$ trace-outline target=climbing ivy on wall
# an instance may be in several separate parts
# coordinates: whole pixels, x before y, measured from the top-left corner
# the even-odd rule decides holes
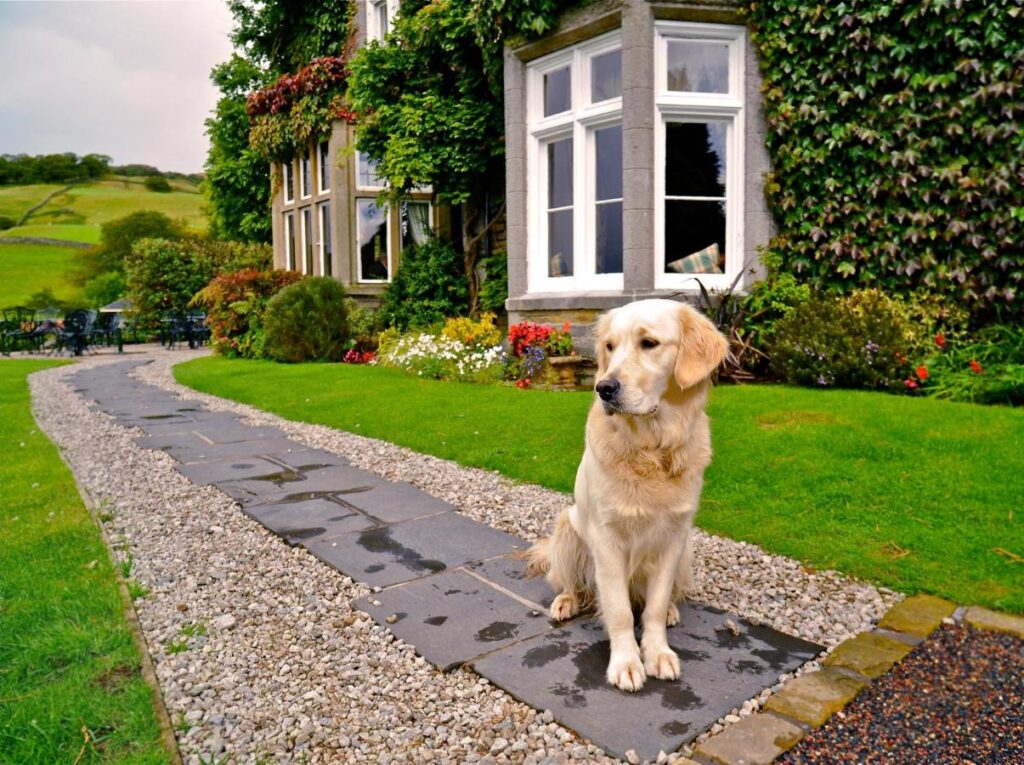
[[[765,187],[779,230],[769,247],[784,265],[815,287],[840,292],[868,285],[902,293],[922,289],[963,302],[979,320],[1024,316],[1024,106],[1024,12],[1020,0],[864,0],[759,0],[748,7],[752,33],[763,75],[763,103],[769,130],[768,142],[773,168]]]

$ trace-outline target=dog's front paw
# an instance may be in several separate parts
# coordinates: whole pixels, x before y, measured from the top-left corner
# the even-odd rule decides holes
[[[579,600],[571,593],[561,592],[554,600],[550,608],[550,615],[552,619],[559,621],[563,621],[573,617],[579,612]]]
[[[670,603],[668,609],[666,623],[668,627],[674,626],[679,622],[680,618],[679,610],[674,603]]]
[[[666,680],[676,680],[680,675],[681,670],[679,658],[670,648],[666,647],[655,651],[644,651],[644,667],[647,674],[656,678]]]
[[[646,679],[644,667],[637,652],[623,654],[613,654],[610,661],[607,672],[607,678],[609,683],[625,691],[633,692],[641,689]]]

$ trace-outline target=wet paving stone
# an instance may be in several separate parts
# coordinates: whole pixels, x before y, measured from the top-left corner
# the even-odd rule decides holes
[[[503,556],[485,561],[469,564],[467,568],[503,588],[508,590],[533,603],[546,612],[556,594],[543,577],[527,578],[525,570],[525,562],[512,556]]]
[[[282,469],[280,465],[258,457],[243,457],[234,456],[224,459],[213,459],[193,464],[179,466],[177,470],[196,485],[208,485],[244,479],[280,472]]]
[[[324,466],[346,466],[350,464],[346,458],[321,449],[309,448],[297,442],[287,441],[284,448],[268,449],[260,454],[271,458],[298,471],[307,471]]]
[[[682,677],[676,681],[648,679],[642,690],[631,694],[608,685],[605,676],[610,648],[603,628],[596,618],[578,621],[472,662],[475,670],[516,697],[539,709],[550,709],[557,720],[609,752],[621,757],[632,748],[643,758],[654,759],[661,750],[669,752],[692,740],[718,719],[777,680],[778,675],[796,668],[823,650],[820,646],[756,625],[707,606],[688,604],[681,608],[681,624],[668,630],[668,640],[682,662]],[[741,628],[740,636],[722,628],[727,617]]]
[[[266,503],[275,501],[296,502],[321,496],[334,495],[344,497],[365,492],[384,483],[384,479],[360,469],[342,465],[317,466],[301,472],[296,469],[280,466],[271,472],[260,476],[238,481],[218,483],[218,487],[243,504]]]
[[[412,644],[420,655],[446,672],[474,658],[552,629],[547,619],[534,608],[500,592],[464,570],[453,570],[397,586],[354,602],[353,606],[370,614],[379,623],[388,628],[398,637]]]
[[[373,520],[329,498],[318,498],[301,502],[278,504],[251,505],[244,508],[244,512],[272,531],[295,543],[319,537],[363,530],[375,526]]]
[[[385,523],[392,523],[454,510],[450,504],[436,498],[407,483],[395,482],[383,482],[364,492],[346,494],[343,498],[345,502],[357,509],[372,516]]]
[[[353,579],[375,586],[388,586],[460,566],[475,561],[508,553],[526,546],[523,540],[493,529],[452,511],[425,518],[369,529],[359,533],[317,538],[305,545],[314,555]]]
[[[296,452],[305,451],[299,443],[280,438],[258,439],[221,444],[211,444],[193,434],[182,434],[161,439],[154,437],[143,437],[135,441],[141,446],[161,449],[182,464],[189,464],[212,460],[228,459],[234,457],[263,457],[272,459],[276,462],[282,462],[290,449]]]

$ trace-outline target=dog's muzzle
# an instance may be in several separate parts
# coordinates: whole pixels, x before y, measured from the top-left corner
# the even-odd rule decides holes
[[[619,410],[620,408],[618,399],[622,389],[621,383],[616,378],[606,378],[596,384],[595,389],[603,404],[606,414],[610,415]]]

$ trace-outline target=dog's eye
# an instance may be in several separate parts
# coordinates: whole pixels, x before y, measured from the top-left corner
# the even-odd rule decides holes
[[[611,342],[607,342],[606,345],[606,349],[609,353],[613,351],[613,345]]]
[[[643,338],[640,344],[643,349],[652,349],[658,346],[659,342],[651,338]]]

